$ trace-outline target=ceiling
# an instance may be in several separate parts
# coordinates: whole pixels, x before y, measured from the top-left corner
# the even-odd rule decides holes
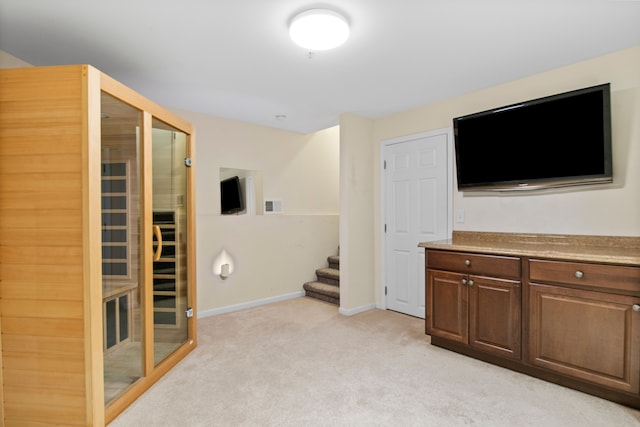
[[[328,0],[321,2],[294,0],[0,0],[0,49],[31,64],[42,65],[89,63],[164,107],[198,112],[303,133],[308,133],[336,125],[340,113],[350,112],[372,120],[640,44],[640,1],[535,0]],[[310,53],[290,42],[287,25],[298,12],[320,6],[344,13],[351,25],[351,38],[336,50]]]

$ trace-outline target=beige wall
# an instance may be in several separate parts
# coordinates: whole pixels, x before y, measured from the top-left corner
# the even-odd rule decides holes
[[[261,171],[264,197],[282,199],[285,215],[337,215],[339,211],[338,189],[339,183],[339,140],[339,128],[335,127],[307,135],[300,134],[187,111],[176,111],[179,115],[192,123],[196,128],[196,153],[198,157],[197,181],[198,185],[198,212],[204,214],[220,214],[218,176],[219,168],[228,168]]]
[[[4,51],[0,50],[0,68],[11,68],[28,67],[32,65]]]
[[[373,121],[373,136],[367,154],[373,157],[373,190],[374,204],[370,214],[373,218],[372,232],[375,236],[375,254],[369,264],[379,266],[381,262],[380,173],[380,145],[384,140],[450,127],[454,117],[535,98],[607,82],[611,82],[612,98],[613,151],[614,184],[605,186],[579,187],[562,190],[508,194],[469,196],[454,190],[453,211],[464,209],[465,223],[454,223],[454,230],[640,236],[640,46],[536,75]],[[375,268],[376,276],[373,284],[377,303],[382,300],[380,268]],[[359,244],[359,249],[368,250],[368,243]],[[357,252],[357,243],[350,246]],[[349,188],[340,188],[344,192],[349,192]]]
[[[339,234],[339,129],[335,127],[307,135],[299,134],[186,111],[175,112],[192,123],[196,130],[196,171],[198,306],[201,315],[214,314],[228,309],[300,293],[304,282],[315,279],[315,268],[326,267],[326,257],[337,253]],[[283,215],[220,215],[219,194],[219,168],[234,168],[261,172],[264,197],[283,200]],[[212,272],[214,260],[224,250],[233,257],[235,272],[225,281]]]
[[[340,258],[340,311],[345,314],[352,314],[371,308],[374,296],[372,284],[374,277],[372,260],[374,256],[373,192],[373,169],[372,154],[370,149],[372,134],[372,122],[354,115],[346,113],[340,116]]]

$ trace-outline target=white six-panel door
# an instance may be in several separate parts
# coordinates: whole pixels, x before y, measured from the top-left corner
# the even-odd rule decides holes
[[[449,208],[450,204],[449,165],[449,146],[452,142],[450,128],[403,140],[386,143],[383,147],[383,219],[386,230],[384,234],[384,251],[383,284],[386,288],[386,308],[421,318],[425,318],[425,285],[424,249],[418,247],[418,242],[446,239],[450,236]]]

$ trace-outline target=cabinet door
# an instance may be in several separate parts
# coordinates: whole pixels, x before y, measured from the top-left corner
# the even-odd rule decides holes
[[[426,284],[426,333],[432,335],[467,344],[468,340],[468,286],[462,285],[462,281],[467,276],[463,274],[428,269]]]
[[[520,282],[511,280],[474,276],[470,276],[468,283],[469,293],[469,346],[504,357],[520,359],[521,355],[521,289]]]
[[[640,300],[635,297],[532,283],[529,287],[530,300],[529,361],[534,365],[600,385],[637,394],[640,390],[640,313],[633,311],[632,306]]]

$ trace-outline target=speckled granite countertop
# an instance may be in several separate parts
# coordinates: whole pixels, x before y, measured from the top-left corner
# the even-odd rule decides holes
[[[509,233],[473,232],[465,231],[454,231],[452,239],[419,243],[418,246],[430,249],[437,249],[457,251],[469,251],[487,254],[496,254],[545,258],[552,258],[575,261],[594,262],[640,266],[640,237],[543,234]]]

